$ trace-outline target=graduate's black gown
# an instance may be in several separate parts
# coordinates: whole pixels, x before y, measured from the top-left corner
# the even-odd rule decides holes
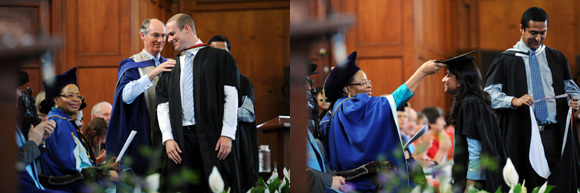
[[[236,62],[230,54],[224,50],[205,46],[198,51],[194,58],[193,65],[193,83],[194,105],[196,128],[200,149],[204,172],[205,176],[198,176],[207,179],[212,170],[213,166],[217,167],[225,183],[225,189],[231,187],[231,192],[241,192],[241,187],[240,176],[237,157],[231,155],[236,155],[236,152],[231,152],[229,156],[224,160],[217,160],[217,152],[213,150],[218,140],[221,135],[225,96],[224,91],[224,85],[233,86],[239,90],[239,73]],[[174,139],[181,148],[189,148],[184,146],[183,130],[182,123],[183,118],[180,89],[180,62],[179,55],[176,59],[177,63],[171,72],[163,73],[156,87],[157,92],[156,96],[158,104],[169,102],[169,110],[170,122]],[[168,178],[162,178],[160,192],[195,192],[195,190],[187,190],[186,187],[179,187],[171,186],[171,176],[180,176],[184,166],[176,164],[167,158],[166,152],[164,152],[165,164],[162,170],[162,177],[170,177]],[[232,151],[237,150],[236,143],[232,142]],[[190,159],[190,156],[181,154],[181,159]]]
[[[531,135],[530,114],[528,106],[517,108],[497,109],[496,112],[508,154],[514,165],[519,175],[520,183],[526,180],[526,187],[534,187],[542,185],[546,180],[535,173],[529,162],[529,152]],[[508,96],[521,97],[526,94],[528,89],[526,80],[525,63],[521,57],[515,56],[514,52],[506,51],[495,58],[490,67],[486,76],[486,87],[495,84],[502,84],[502,91]],[[566,145],[562,156],[554,167],[548,180],[548,184],[556,186],[551,192],[576,192],[580,182],[580,166],[577,142],[577,138],[574,129],[567,137]],[[562,53],[552,48],[546,46],[545,50],[547,59],[553,80],[553,87],[555,95],[559,95],[565,93],[565,89],[564,80],[572,79],[568,61]],[[563,138],[567,116],[566,118],[568,107],[566,98],[556,100],[556,107],[557,113],[556,118],[561,139]],[[547,151],[562,151],[559,148]]]
[[[494,192],[501,185],[507,191],[502,175],[502,170],[505,163],[507,154],[501,138],[501,132],[495,116],[494,116],[490,106],[485,103],[485,101],[474,95],[468,95],[459,104],[458,112],[456,112],[455,133],[455,137],[453,159],[454,163],[452,175],[454,180],[453,192],[461,192],[465,189],[466,177],[468,168],[467,168],[469,160],[467,145],[467,137],[478,140],[481,145],[481,154],[479,158],[486,157],[494,161],[497,167],[495,171],[485,169],[484,172],[486,179],[484,184],[482,184],[484,189],[489,192]]]

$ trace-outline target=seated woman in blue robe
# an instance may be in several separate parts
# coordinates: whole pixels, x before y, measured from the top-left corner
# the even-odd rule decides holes
[[[40,163],[43,176],[50,176],[50,178],[41,178],[44,186],[57,190],[68,192],[72,192],[87,191],[85,182],[93,183],[96,182],[103,182],[110,179],[111,175],[117,176],[119,162],[114,163],[114,159],[111,159],[108,164],[102,167],[97,167],[94,155],[89,147],[87,142],[74,122],[78,111],[81,106],[83,97],[76,82],[76,68],[75,68],[55,77],[53,83],[44,82],[46,97],[42,103],[40,111],[47,114],[48,119],[56,122],[56,126],[52,135],[45,140],[46,152],[42,155]]]
[[[326,151],[326,162],[333,170],[338,171],[350,170],[372,161],[388,160],[397,166],[397,172],[401,175],[393,187],[385,187],[393,191],[399,191],[410,183],[407,174],[407,164],[404,155],[397,121],[396,108],[405,104],[414,94],[413,92],[425,76],[436,72],[445,64],[439,64],[431,60],[424,63],[406,83],[402,85],[389,96],[372,97],[371,82],[360,68],[356,66],[356,52],[352,52],[347,59],[332,70],[327,79],[324,86],[324,96],[334,103],[331,113],[327,114],[321,122],[321,128]],[[370,176],[354,180],[357,191],[364,192],[374,192],[377,188]],[[392,178],[388,181],[395,182]]]

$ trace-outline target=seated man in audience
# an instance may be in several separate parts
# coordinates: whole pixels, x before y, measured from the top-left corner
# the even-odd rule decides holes
[[[112,105],[108,102],[107,101],[103,101],[94,105],[91,111],[91,120],[95,119],[96,118],[102,118],[106,120],[107,121],[109,121],[111,116]]]
[[[19,184],[20,192],[46,192],[50,191],[40,184],[38,177],[38,172],[36,164],[36,160],[40,157],[42,149],[39,146],[51,135],[56,125],[56,124],[53,120],[40,122],[40,119],[34,114],[37,112],[34,103],[34,97],[33,99],[30,92],[24,92],[17,90],[18,125],[16,127],[16,142],[18,146],[17,155],[17,166],[19,173]],[[29,81],[28,74],[23,71],[19,71],[19,85],[21,86],[25,84]],[[32,125],[37,124],[35,127]]]

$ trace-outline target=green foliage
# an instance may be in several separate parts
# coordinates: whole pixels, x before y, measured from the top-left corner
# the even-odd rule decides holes
[[[496,161],[497,160],[492,157],[486,156],[482,156],[480,162],[482,166],[482,169],[485,168],[489,169],[491,171],[498,171],[498,165]]]
[[[280,184],[280,180],[277,178],[275,179],[269,184],[268,188],[270,191],[270,193],[274,193],[278,188]]]
[[[513,193],[521,193],[522,189],[522,188],[521,184],[517,184],[514,188]]]
[[[251,193],[264,193],[266,189],[266,188],[262,186],[257,186],[259,187],[254,187],[251,189]]]
[[[501,184],[495,192],[496,193],[502,193],[501,189],[501,187],[502,189]]]
[[[281,189],[281,193],[289,193],[290,191],[290,185],[289,181],[285,176],[286,183]]]
[[[271,193],[273,193],[278,190],[281,193],[290,193],[290,188],[289,179],[285,177],[282,181],[278,178],[276,178],[269,183],[269,184],[264,180],[260,177],[258,179],[258,186],[256,187],[252,187],[250,190],[251,193],[263,193],[267,190]],[[284,186],[281,186],[282,182],[286,181],[285,182]]]

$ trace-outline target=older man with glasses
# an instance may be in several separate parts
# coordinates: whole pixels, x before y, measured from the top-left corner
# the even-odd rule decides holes
[[[130,165],[136,175],[143,176],[150,170],[156,170],[153,166],[160,165],[158,160],[151,160],[155,157],[160,157],[150,154],[156,149],[161,148],[161,133],[157,121],[156,111],[155,87],[162,72],[169,72],[175,65],[175,60],[163,58],[160,54],[166,41],[166,30],[164,25],[159,19],[146,19],[141,26],[139,35],[145,45],[143,51],[128,58],[120,62],[118,73],[114,101],[108,130],[106,138],[106,142],[107,157],[116,156],[120,151],[127,138],[132,130],[138,131],[131,145],[125,154],[134,160]],[[143,156],[139,150],[144,147],[151,152]]]

